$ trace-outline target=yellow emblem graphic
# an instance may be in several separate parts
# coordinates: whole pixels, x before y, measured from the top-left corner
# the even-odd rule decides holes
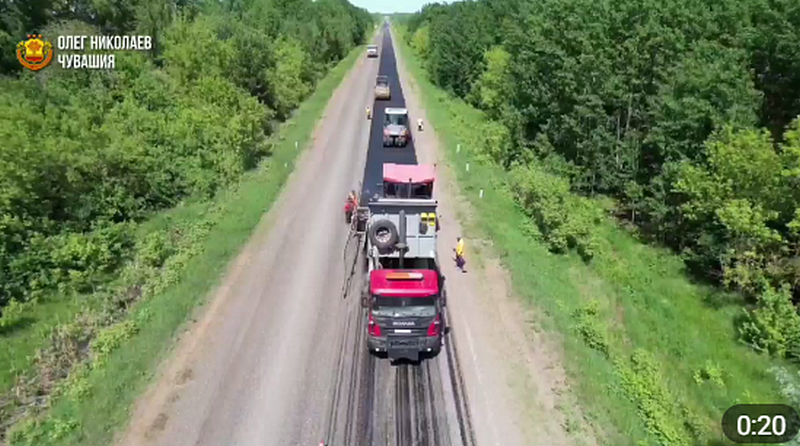
[[[29,40],[18,43],[16,52],[19,62],[25,67],[33,71],[37,71],[45,67],[51,62],[53,55],[53,49],[51,43],[43,39],[41,35],[32,34],[27,36]]]

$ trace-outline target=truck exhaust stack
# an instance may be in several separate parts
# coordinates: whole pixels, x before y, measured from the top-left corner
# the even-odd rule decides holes
[[[396,246],[399,252],[399,264],[400,268],[404,268],[404,261],[405,251],[407,248],[406,240],[407,236],[407,221],[406,217],[405,210],[400,210],[399,215],[399,237],[398,242]]]

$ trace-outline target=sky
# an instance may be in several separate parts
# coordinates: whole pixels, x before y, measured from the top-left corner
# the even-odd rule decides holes
[[[365,8],[371,12],[391,13],[392,12],[415,12],[421,9],[424,4],[437,2],[434,0],[348,0],[353,4],[360,7]],[[440,3],[447,3],[443,1],[437,1]]]

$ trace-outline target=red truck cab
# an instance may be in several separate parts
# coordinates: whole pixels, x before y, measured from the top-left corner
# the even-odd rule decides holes
[[[368,320],[368,348],[372,351],[387,354],[391,359],[402,358],[417,361],[420,353],[438,354],[441,346],[444,326],[443,315],[444,300],[441,274],[432,269],[375,269],[369,273]]]
[[[383,177],[376,192],[360,209],[357,228],[363,235],[363,253],[366,257],[364,281],[362,285],[361,304],[367,311],[367,348],[374,353],[385,353],[391,359],[405,359],[417,362],[423,354],[437,354],[441,348],[445,321],[443,309],[446,303],[444,279],[438,267],[437,244],[438,220],[437,201],[434,197],[435,165],[406,165],[385,163],[383,167]]]

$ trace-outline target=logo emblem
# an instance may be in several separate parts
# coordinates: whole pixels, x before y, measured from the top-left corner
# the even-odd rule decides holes
[[[392,323],[395,326],[413,326],[416,324],[412,321],[396,321]]]
[[[18,43],[16,52],[18,61],[25,67],[33,71],[37,71],[48,66],[52,59],[53,55],[53,48],[51,43],[41,37],[42,35],[31,34],[27,36],[29,40]]]

